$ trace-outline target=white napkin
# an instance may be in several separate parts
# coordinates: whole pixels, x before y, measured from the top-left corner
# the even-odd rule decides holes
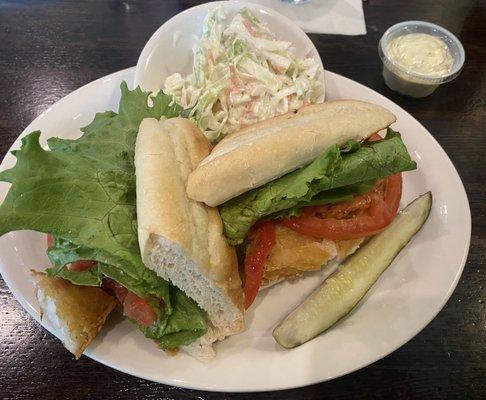
[[[305,31],[309,33],[341,34],[346,35],[362,35],[366,34],[366,28],[362,4],[362,0],[311,0],[302,4],[292,4],[279,0],[246,0],[258,4],[271,8],[290,19],[298,25]]]

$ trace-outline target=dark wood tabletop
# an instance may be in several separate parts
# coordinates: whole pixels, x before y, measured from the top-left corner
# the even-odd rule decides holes
[[[364,1],[367,36],[310,35],[328,69],[364,84],[390,98],[418,119],[437,139],[458,169],[469,197],[473,223],[470,252],[464,272],[455,291],[445,307],[427,327],[407,344],[383,359],[363,369],[332,381],[290,391],[256,394],[229,394],[192,391],[153,383],[118,372],[84,357],[77,361],[63,347],[61,343],[28,316],[0,278],[0,399],[238,399],[281,398],[298,399],[484,399],[486,395],[486,310],[485,306],[486,254],[486,1],[422,0]],[[0,8],[0,156],[4,156],[14,140],[36,116],[73,90],[107,74],[135,65],[141,50],[152,33],[168,18],[200,2],[168,0],[1,0]],[[415,19],[431,21],[449,29],[460,38],[466,50],[466,63],[461,75],[425,99],[405,98],[389,90],[383,82],[377,44],[386,28],[399,21]]]

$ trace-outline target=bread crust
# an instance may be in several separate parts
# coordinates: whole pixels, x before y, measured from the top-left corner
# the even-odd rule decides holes
[[[197,302],[208,314],[211,321],[216,327],[225,331],[225,335],[241,331],[243,327],[243,294],[239,275],[235,250],[227,242],[223,235],[223,226],[218,210],[189,199],[186,193],[186,181],[189,174],[210,151],[210,144],[193,122],[182,118],[173,118],[159,122],[154,119],[144,119],[140,126],[137,140],[135,160],[137,185],[137,211],[139,242],[142,258],[147,267],[153,270],[165,279],[171,280]],[[215,319],[213,314],[221,311],[204,305],[216,303],[210,296],[221,296],[225,308],[231,310],[235,316],[231,326],[221,327],[221,322]],[[190,273],[196,278],[192,286],[206,285],[203,291],[194,294],[188,286],[180,283],[177,278]],[[174,252],[171,265],[160,261],[167,249]],[[190,267],[196,270],[189,272]]]
[[[98,287],[82,286],[75,285],[64,279],[49,276],[42,272],[32,271],[36,290],[36,295],[41,311],[41,318],[47,319],[52,326],[57,332],[66,348],[78,359],[103,326],[108,316],[117,305],[117,301]]]
[[[297,111],[256,123],[224,138],[188,177],[187,194],[192,199],[203,202],[214,207],[249,190],[260,186],[309,163],[330,146],[335,144],[342,145],[352,139],[360,141],[387,127],[397,119],[391,112],[380,106],[360,101],[350,100],[340,100],[305,106]]]

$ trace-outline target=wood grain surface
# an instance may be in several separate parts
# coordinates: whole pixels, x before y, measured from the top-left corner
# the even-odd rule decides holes
[[[59,341],[32,320],[20,306],[0,278],[0,399],[308,399],[484,399],[486,391],[486,312],[485,304],[486,252],[486,2],[442,0],[424,1],[364,1],[367,36],[310,35],[324,61],[326,68],[362,83],[385,95],[416,117],[434,136],[443,147],[459,171],[469,197],[473,222],[470,252],[465,270],[457,288],[445,307],[423,331],[403,347],[376,363],[339,379],[303,388],[281,392],[254,394],[229,394],[192,391],[145,381],[113,370],[84,357],[77,361],[63,348]],[[70,1],[56,0],[1,0],[0,8],[0,157],[5,154],[14,140],[33,119],[52,104],[80,86],[105,75],[135,65],[140,52],[150,35],[167,19],[198,2],[167,0],[74,0]],[[427,20],[444,26],[459,37],[466,49],[466,63],[461,76],[429,97],[422,99],[409,99],[396,94],[386,87],[381,76],[381,63],[377,53],[377,44],[385,29],[396,22],[411,19]]]

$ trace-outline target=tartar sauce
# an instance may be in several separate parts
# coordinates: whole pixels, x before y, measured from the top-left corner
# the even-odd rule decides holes
[[[394,38],[387,46],[388,55],[391,60],[410,72],[432,76],[439,77],[447,75],[451,71],[453,64],[453,58],[446,43],[439,38],[428,34],[420,33],[411,33]]]

